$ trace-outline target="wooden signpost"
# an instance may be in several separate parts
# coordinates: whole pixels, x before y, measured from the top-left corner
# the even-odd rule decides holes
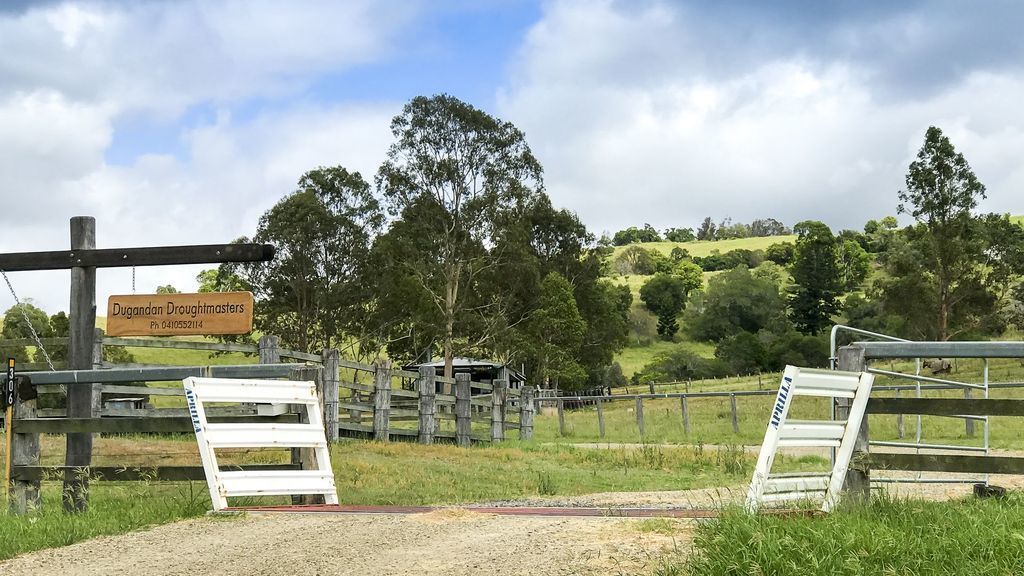
[[[274,257],[274,246],[263,244],[228,244],[106,249],[96,249],[95,218],[88,216],[71,217],[70,225],[71,249],[63,251],[0,254],[0,270],[7,272],[17,271],[71,269],[70,338],[68,353],[68,368],[74,370],[92,369],[96,316],[96,268],[268,261]],[[88,474],[69,472],[91,466],[92,433],[68,433],[65,465],[69,471],[65,478],[62,494],[65,509],[69,511],[84,511],[88,498]],[[67,390],[67,418],[90,418],[98,416],[99,394],[98,386],[72,385]]]
[[[252,331],[254,296],[249,292],[213,292],[213,293],[125,295],[116,295],[108,297],[106,334],[113,336],[137,335],[152,336],[245,334]]]

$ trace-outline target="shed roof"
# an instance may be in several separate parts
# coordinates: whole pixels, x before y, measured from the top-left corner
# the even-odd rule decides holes
[[[525,382],[525,377],[520,371],[499,362],[487,360],[464,357],[453,357],[452,362],[453,368],[488,368],[494,370],[505,368],[517,379]],[[444,359],[438,361],[407,365],[405,369],[414,369],[423,366],[438,368],[444,368]]]

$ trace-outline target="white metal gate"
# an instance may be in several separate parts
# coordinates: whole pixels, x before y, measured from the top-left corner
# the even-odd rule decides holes
[[[812,369],[787,366],[774,404],[746,500],[746,509],[754,511],[764,503],[819,498],[823,499],[822,510],[828,512],[837,503],[846,475],[872,386],[873,375],[867,373]],[[786,447],[818,447],[835,449],[836,456],[831,472],[818,474],[802,473],[771,475],[771,469],[778,449]],[[796,396],[810,396],[852,399],[848,418],[844,420],[792,420],[787,417]]]
[[[227,507],[227,498],[241,496],[291,495],[323,494],[326,504],[338,504],[320,406],[314,382],[307,382],[189,377],[183,381],[191,417],[214,509],[221,510]],[[228,471],[220,469],[215,450],[223,448],[308,448],[314,451],[315,468],[310,470]],[[277,405],[290,404],[303,407],[308,417],[306,423],[209,423],[203,405],[207,403],[251,403]]]

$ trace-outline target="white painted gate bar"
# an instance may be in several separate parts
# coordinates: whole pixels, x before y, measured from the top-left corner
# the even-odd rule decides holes
[[[747,510],[754,511],[763,503],[822,498],[822,510],[828,512],[837,503],[846,475],[873,382],[873,375],[865,372],[851,372],[802,368],[787,365],[773,407],[746,500]],[[805,473],[772,475],[770,472],[778,449],[786,447],[819,447],[836,449],[835,463],[831,472],[823,474]],[[853,399],[848,420],[789,420],[788,415],[793,401],[796,396],[809,396]]]
[[[190,377],[183,380],[186,397],[214,509],[218,511],[228,507],[227,498],[242,496],[292,495],[323,495],[327,504],[338,504],[336,489],[315,383],[309,382]],[[220,471],[215,450],[221,448],[312,448],[316,466],[314,470]],[[302,406],[308,416],[308,423],[211,423],[207,420],[204,403],[255,403],[277,405],[289,404]]]

